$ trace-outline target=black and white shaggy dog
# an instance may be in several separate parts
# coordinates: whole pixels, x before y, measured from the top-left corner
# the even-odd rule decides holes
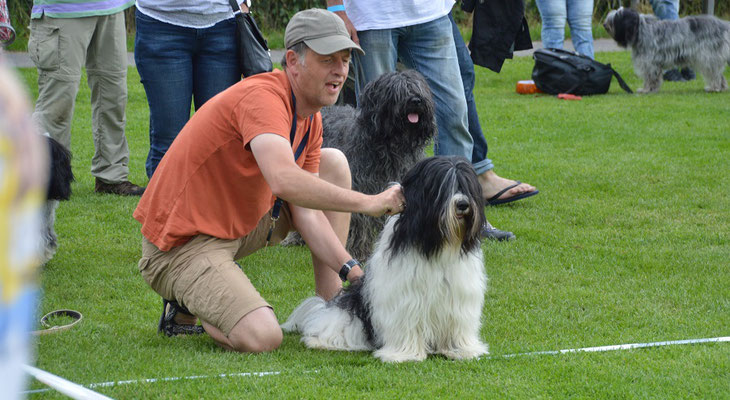
[[[460,157],[432,157],[419,162],[407,174],[401,183],[407,204],[404,212],[389,218],[377,242],[362,279],[353,283],[328,302],[317,296],[304,300],[281,327],[286,331],[299,331],[306,347],[334,350],[375,350],[374,355],[386,362],[421,361],[431,354],[441,354],[451,359],[470,359],[487,353],[488,347],[479,338],[482,310],[487,284],[480,241],[480,230],[485,221],[481,188],[470,162]]]
[[[43,212],[43,230],[41,240],[42,251],[41,256],[41,263],[45,264],[52,258],[57,249],[57,237],[54,229],[55,219],[55,211],[60,201],[69,199],[71,195],[71,183],[74,179],[71,164],[71,154],[65,147],[55,140],[47,136],[45,137],[49,150],[50,170],[46,201]]]
[[[710,15],[690,16],[676,20],[658,20],[655,16],[640,15],[634,9],[620,8],[609,13],[603,26],[621,47],[631,47],[634,69],[638,76],[644,80],[644,86],[638,92],[647,93],[657,92],[661,86],[663,70],[678,67],[690,67],[702,74],[706,83],[705,90],[709,92],[725,91],[729,87],[723,73],[726,65],[730,63],[730,23]]]
[[[347,158],[351,169],[353,189],[366,194],[376,194],[384,190],[390,182],[397,181],[418,161],[425,157],[424,149],[436,135],[435,110],[431,92],[423,76],[414,69],[400,72],[387,73],[366,85],[360,97],[359,109],[348,106],[327,107],[322,110],[323,124],[323,147],[337,148],[343,152]],[[385,217],[377,218],[353,213],[346,247],[353,257],[363,260],[371,254],[373,244],[385,221]],[[283,244],[301,243],[297,235],[293,233]]]

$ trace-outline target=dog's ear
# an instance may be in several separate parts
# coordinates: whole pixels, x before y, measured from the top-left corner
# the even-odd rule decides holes
[[[615,34],[614,38],[619,45],[623,47],[627,47],[631,44],[635,42],[637,37],[640,23],[640,16],[635,10],[628,8],[622,8],[615,14],[614,23]]]

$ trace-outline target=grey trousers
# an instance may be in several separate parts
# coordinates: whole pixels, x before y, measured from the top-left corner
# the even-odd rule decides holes
[[[125,133],[125,112],[127,100],[127,65],[124,15],[121,11],[110,15],[73,18],[50,18],[46,16],[31,20],[31,32],[28,45],[29,55],[38,69],[38,85],[39,93],[33,118],[41,130],[49,133],[52,137],[71,150],[71,125],[73,118],[75,102],[81,77],[82,67],[86,68],[88,84],[91,92],[92,130],[95,152],[91,161],[91,174],[107,183],[117,183],[127,180],[128,172],[129,151]]]

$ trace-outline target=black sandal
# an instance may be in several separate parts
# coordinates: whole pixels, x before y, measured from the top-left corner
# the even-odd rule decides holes
[[[176,301],[170,301],[163,298],[163,311],[158,326],[158,332],[163,332],[166,336],[170,337],[178,335],[192,335],[206,333],[203,327],[199,325],[185,324],[179,324],[174,321],[174,317],[179,313],[177,312],[193,316],[188,309]]]

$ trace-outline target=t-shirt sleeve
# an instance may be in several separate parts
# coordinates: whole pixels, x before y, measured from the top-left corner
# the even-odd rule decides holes
[[[256,136],[263,133],[271,133],[283,136],[288,142],[291,125],[291,114],[287,103],[276,90],[260,86],[243,95],[232,111],[232,122],[237,132],[241,134],[244,146],[248,148],[249,142]]]

